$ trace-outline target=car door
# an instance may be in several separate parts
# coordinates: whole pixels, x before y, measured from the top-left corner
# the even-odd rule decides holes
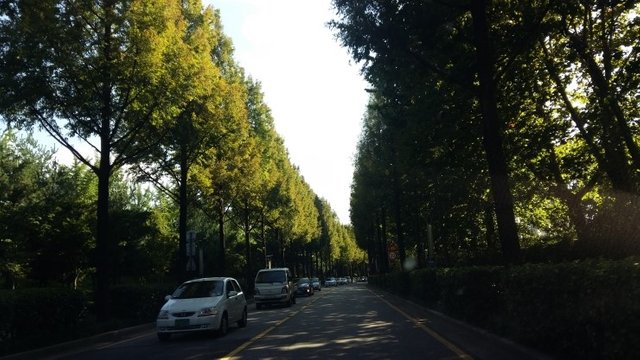
[[[246,300],[242,289],[238,282],[234,279],[232,279],[231,282],[234,287],[234,288],[237,293],[235,301],[237,304],[238,316],[238,320],[242,319],[243,314],[246,303]]]
[[[239,295],[231,279],[227,279],[225,282],[226,296],[226,301],[228,305],[227,307],[229,315],[229,323],[235,322],[240,320],[242,310],[239,310],[240,306],[240,302]]]

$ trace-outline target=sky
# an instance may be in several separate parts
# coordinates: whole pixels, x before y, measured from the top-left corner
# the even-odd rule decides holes
[[[333,31],[325,24],[336,16],[329,0],[203,0],[204,4],[219,9],[225,34],[231,38],[235,47],[234,57],[250,76],[261,83],[266,103],[270,107],[277,132],[283,137],[291,162],[298,167],[303,177],[317,195],[327,200],[342,223],[349,223],[349,211],[350,189],[353,173],[353,161],[368,97],[365,90],[368,86],[360,74],[360,66],[354,63],[346,49],[341,47]]]

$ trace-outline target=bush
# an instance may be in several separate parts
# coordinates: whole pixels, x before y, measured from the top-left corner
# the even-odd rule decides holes
[[[166,285],[121,285],[115,286],[111,289],[112,311],[115,317],[128,320],[136,324],[147,322],[156,321],[155,320],[160,309],[165,302],[164,296],[172,294],[175,289],[174,284]]]
[[[439,270],[436,275],[438,287],[440,291],[440,297],[438,305],[439,310],[452,316],[473,324],[490,328],[496,327],[495,321],[500,319],[504,305],[502,295],[501,268],[489,267],[471,267],[469,268],[452,268]]]
[[[79,291],[63,287],[59,288],[40,288],[13,290],[0,290],[0,312],[2,316],[0,323],[0,354],[6,354],[31,348],[35,344],[43,346],[75,338],[80,332],[80,323],[85,315],[88,303],[85,295]]]
[[[551,265],[527,265],[507,270],[504,279],[506,310],[506,318],[510,320],[509,331],[517,340],[536,346],[564,357],[591,359],[614,359],[635,358],[634,354],[640,354],[640,346],[635,338],[640,331],[640,305],[637,300],[640,296],[640,268],[635,260],[615,261],[596,261],[595,260]]]

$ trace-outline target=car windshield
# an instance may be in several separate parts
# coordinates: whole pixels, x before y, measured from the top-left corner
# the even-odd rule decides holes
[[[286,282],[285,277],[285,272],[283,271],[262,271],[264,272],[259,272],[256,278],[256,283],[282,283]]]
[[[319,280],[319,278],[312,278],[311,281],[314,282],[318,282]]]
[[[298,284],[302,284],[311,282],[310,281],[309,278],[302,278],[298,280]]]
[[[210,281],[201,281],[183,284],[175,290],[172,296],[173,299],[181,299],[200,298],[216,296],[221,296],[223,293],[223,281],[219,280],[212,280]]]

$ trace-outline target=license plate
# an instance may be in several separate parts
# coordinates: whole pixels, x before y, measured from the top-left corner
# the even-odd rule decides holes
[[[176,320],[175,321],[175,327],[178,328],[184,328],[189,326],[189,319],[178,319]]]

